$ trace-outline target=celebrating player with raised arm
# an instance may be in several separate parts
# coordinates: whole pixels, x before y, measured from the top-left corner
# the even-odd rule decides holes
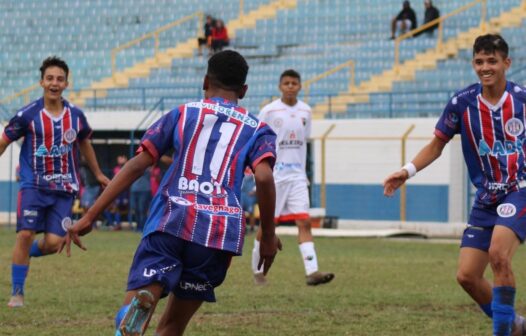
[[[272,169],[275,159],[275,133],[236,103],[245,96],[248,66],[244,58],[235,51],[222,51],[209,58],[207,74],[204,79],[205,100],[185,104],[171,111],[150,127],[143,138],[137,155],[127,163],[81,220],[70,229],[65,245],[69,256],[71,240],[83,248],[78,236],[118,194],[127,188],[166,152],[173,149],[173,162],[166,173],[152,202],[143,237],[137,250],[129,273],[127,293],[124,302],[116,317],[117,335],[142,335],[159,299],[170,294],[168,303],[157,329],[157,335],[182,335],[190,319],[204,301],[215,302],[214,288],[223,283],[232,255],[241,255],[245,230],[244,216],[240,203],[240,191],[245,167],[249,167],[254,171],[261,214],[262,236],[259,264],[263,266],[264,272],[268,271],[281,244],[276,235],[273,221],[275,193]]]
[[[479,305],[482,311],[493,320],[493,336],[526,335],[526,330],[523,317],[514,313],[515,280],[512,270],[512,258],[521,242],[526,239],[526,180],[525,143],[524,122],[526,118],[526,93],[523,87],[506,80],[506,72],[511,64],[506,41],[499,35],[487,34],[477,38],[474,43],[472,65],[480,81],[456,93],[449,101],[436,126],[434,139],[418,153],[414,159],[400,170],[388,176],[384,182],[384,194],[389,197],[408,179],[437,159],[450,139],[456,134],[460,134],[464,157],[472,183],[477,189],[476,198],[472,208],[468,224],[462,238],[457,276],[458,282]],[[483,276],[489,262],[494,276],[493,285]]]
[[[22,108],[10,121],[0,139],[0,156],[10,143],[24,137],[20,155],[20,186],[17,216],[17,236],[12,259],[12,294],[8,307],[19,307],[24,305],[24,284],[29,268],[30,257],[39,257],[57,252],[61,245],[67,229],[72,224],[71,211],[74,199],[79,190],[78,172],[79,168],[79,149],[96,178],[104,186],[110,182],[99,168],[90,139],[92,132],[82,111],[65,100],[61,93],[67,88],[69,69],[64,61],[55,57],[45,59],[40,67],[41,77],[40,84],[44,91],[43,97]],[[43,239],[35,240],[35,233],[45,232]]]

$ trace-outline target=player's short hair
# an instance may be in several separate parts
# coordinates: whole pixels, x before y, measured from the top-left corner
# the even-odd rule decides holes
[[[473,47],[473,56],[479,52],[483,52],[489,54],[493,54],[499,52],[504,58],[508,58],[509,49],[508,44],[501,35],[497,34],[485,34],[487,35],[482,35],[476,38]]]
[[[301,83],[301,78],[300,73],[292,69],[286,69],[280,76],[280,83],[284,76],[285,77],[290,77],[297,78]]]
[[[238,91],[242,89],[245,84],[249,68],[248,64],[242,55],[235,51],[231,50],[224,50],[226,51],[221,51],[213,55],[208,61],[207,76],[212,85],[230,91]]]
[[[39,70],[40,70],[41,74],[41,79],[45,78],[44,77],[44,74],[47,68],[54,66],[58,67],[64,70],[64,71],[66,75],[66,81],[68,78],[69,72],[69,68],[65,61],[61,59],[56,56],[52,56],[47,58],[43,61],[43,62]]]

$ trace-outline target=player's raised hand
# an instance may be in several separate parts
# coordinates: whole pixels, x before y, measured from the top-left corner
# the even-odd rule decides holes
[[[268,272],[273,262],[278,250],[282,250],[282,244],[279,238],[275,235],[269,236],[271,237],[266,237],[263,235],[260,242],[260,259],[258,265],[258,270],[263,266],[263,273],[265,276]]]
[[[408,178],[409,177],[408,172],[404,169],[402,169],[390,175],[385,179],[383,184],[384,188],[384,195],[389,197],[393,196],[394,192],[402,185],[403,185]]]

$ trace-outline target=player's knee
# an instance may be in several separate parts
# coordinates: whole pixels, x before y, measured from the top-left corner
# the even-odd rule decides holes
[[[489,261],[491,266],[494,271],[499,272],[510,272],[511,270],[511,261],[507,253],[501,249],[499,248],[490,248],[489,253]]]
[[[23,242],[32,243],[34,238],[34,233],[31,231],[26,230],[22,230],[17,233],[17,239],[23,241]]]
[[[477,282],[477,277],[465,272],[459,271],[458,270],[456,277],[457,281],[462,287],[467,289],[475,287]]]
[[[311,229],[311,225],[310,220],[307,220],[303,219],[301,220],[296,220],[296,224],[299,230],[310,231]]]

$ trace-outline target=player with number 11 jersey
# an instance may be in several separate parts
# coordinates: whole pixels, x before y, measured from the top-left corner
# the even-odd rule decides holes
[[[162,180],[159,190],[152,203],[151,212],[146,224],[144,234],[147,235],[155,231],[163,231],[204,246],[241,253],[245,228],[243,213],[240,203],[240,192],[245,166],[255,167],[262,159],[275,157],[275,134],[269,127],[252,116],[244,109],[219,97],[183,105],[163,117],[148,130],[143,138],[139,151],[146,150],[156,159],[170,148],[175,148],[172,164]]]

